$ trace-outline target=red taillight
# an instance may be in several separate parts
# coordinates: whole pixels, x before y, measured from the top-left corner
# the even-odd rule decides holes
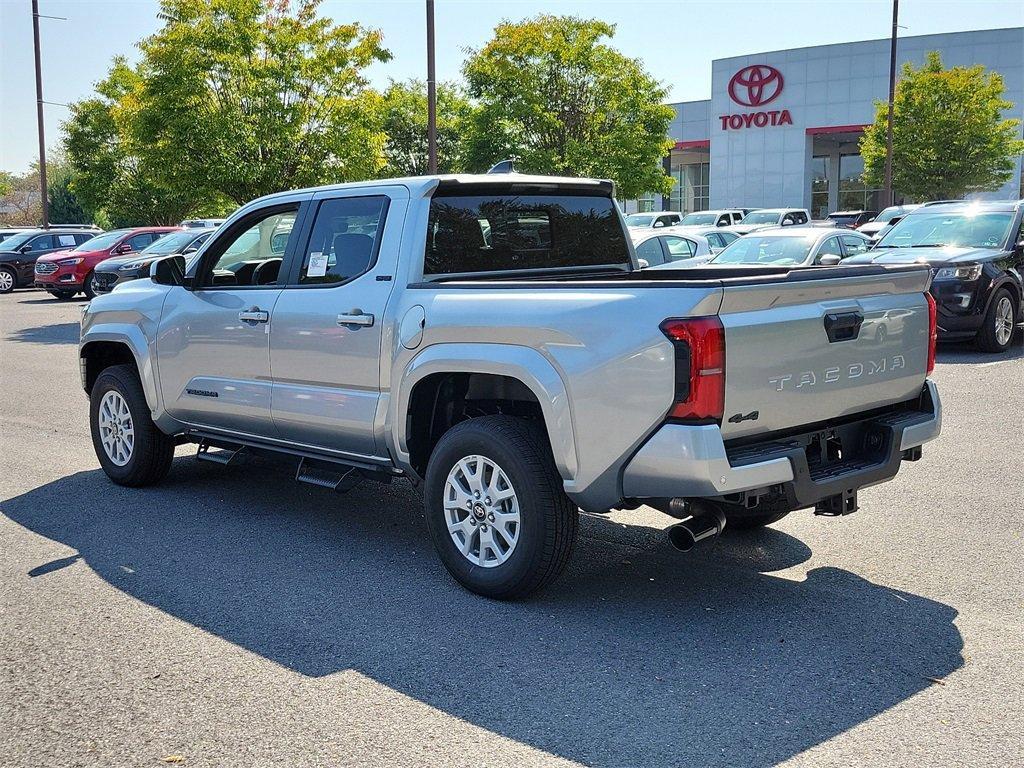
[[[936,303],[930,292],[926,292],[925,295],[928,307],[929,327],[928,353],[927,360],[927,371],[926,375],[931,375],[935,367],[937,336],[938,331],[937,326],[937,314]]]
[[[668,416],[674,419],[721,421],[724,411],[725,381],[725,331],[720,319],[714,316],[689,319],[668,319],[659,326],[675,347],[676,371],[676,398]]]

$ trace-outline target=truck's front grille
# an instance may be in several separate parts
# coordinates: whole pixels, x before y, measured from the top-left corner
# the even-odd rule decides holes
[[[41,263],[37,262],[35,266],[35,274],[44,275],[52,274],[56,272],[58,268],[57,264],[54,262],[43,262]]]

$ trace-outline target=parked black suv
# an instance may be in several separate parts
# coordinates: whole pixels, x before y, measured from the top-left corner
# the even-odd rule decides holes
[[[997,202],[961,202],[922,206],[906,215],[884,234],[868,253],[846,260],[844,264],[871,262],[883,264],[925,262],[931,266],[933,278],[931,292],[936,301],[940,339],[973,339],[981,351],[1000,352],[1010,347],[1016,327],[1024,313],[1024,200]]]
[[[34,265],[39,256],[60,250],[72,248],[93,238],[101,230],[90,227],[62,227],[56,226],[49,229],[31,229],[11,235],[0,242],[0,294],[8,293],[16,288],[31,286],[34,280]]]

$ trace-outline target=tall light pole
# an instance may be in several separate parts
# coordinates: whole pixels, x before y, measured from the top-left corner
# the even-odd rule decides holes
[[[42,227],[47,229],[49,224],[44,127],[42,84],[39,20],[38,0],[32,0],[34,47],[36,91],[37,99],[37,112],[39,151],[39,167],[42,219]]]
[[[898,0],[893,0],[892,25],[890,47],[890,61],[887,130],[887,145],[884,178],[883,207],[891,206],[894,202],[892,175],[893,175],[893,129],[897,50],[898,10]]]
[[[426,0],[427,65],[428,137],[428,173],[432,175],[438,172],[437,151],[436,120],[436,87],[434,25],[434,0]]]

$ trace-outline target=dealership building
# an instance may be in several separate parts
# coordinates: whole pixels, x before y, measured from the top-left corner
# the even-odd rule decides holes
[[[809,208],[816,218],[838,209],[879,209],[881,190],[866,187],[860,178],[864,167],[857,147],[865,125],[874,121],[875,101],[888,98],[890,40],[884,39],[760,53],[712,61],[712,98],[672,104],[675,114],[669,133],[675,144],[664,165],[676,182],[670,197],[654,196],[627,204],[627,210],[669,209],[686,212],[711,208],[788,206]],[[923,65],[928,51],[938,51],[946,67],[980,65],[1003,76],[1006,99],[1014,104],[1005,117],[1024,118],[1024,27],[899,38],[898,64]],[[1021,159],[1017,159],[1012,177],[1000,190],[976,196],[998,199],[1023,197]]]

